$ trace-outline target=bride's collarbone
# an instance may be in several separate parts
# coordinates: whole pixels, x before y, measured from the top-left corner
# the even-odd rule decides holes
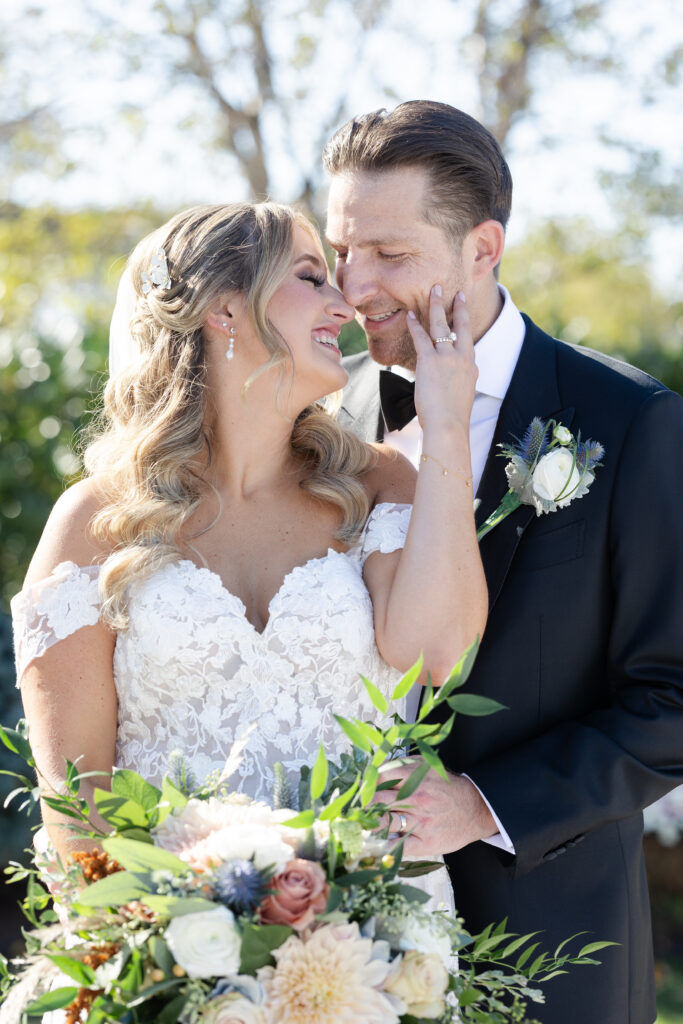
[[[222,522],[206,533],[187,542],[183,547],[183,556],[200,568],[206,568],[219,578],[224,589],[243,603],[246,617],[255,629],[262,633],[268,623],[271,604],[295,569],[325,557],[330,549],[342,553],[349,548],[334,535],[339,525],[339,516],[319,507],[315,515],[307,515],[303,509],[294,517],[263,514],[241,517],[226,509],[221,517]]]

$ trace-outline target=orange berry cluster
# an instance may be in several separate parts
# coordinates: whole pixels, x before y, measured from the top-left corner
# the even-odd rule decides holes
[[[83,963],[90,967],[94,970],[102,964],[106,962],[119,951],[120,946],[114,943],[106,943],[101,945],[91,947],[88,953],[82,959]]]
[[[92,883],[122,870],[122,867],[103,850],[95,849],[91,851],[77,851],[71,857],[80,867],[87,882]]]
[[[95,990],[91,989],[81,988],[78,994],[71,1004],[65,1008],[65,1024],[79,1024],[87,1019],[92,1004],[97,997],[105,991],[102,989]]]

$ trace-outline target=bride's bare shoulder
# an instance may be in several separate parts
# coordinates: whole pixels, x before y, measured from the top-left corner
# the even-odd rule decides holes
[[[104,503],[102,493],[93,479],[85,479],[69,487],[60,497],[53,508],[29,567],[25,585],[34,583],[47,577],[59,563],[69,561],[81,566],[103,562],[111,550],[92,535],[91,522]]]
[[[412,503],[414,495],[417,476],[416,470],[406,457],[388,445],[378,444],[371,446],[375,453],[374,465],[364,474],[364,482],[372,506],[381,502]]]

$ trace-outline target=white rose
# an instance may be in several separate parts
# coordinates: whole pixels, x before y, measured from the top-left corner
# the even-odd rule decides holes
[[[573,436],[570,430],[560,424],[559,424],[554,428],[553,435],[560,445],[569,445],[573,439]]]
[[[185,915],[173,918],[166,931],[165,938],[177,963],[193,978],[223,977],[237,972],[239,968],[241,940],[235,926],[233,914],[225,907],[219,906],[214,909]]]
[[[385,990],[401,999],[405,1003],[407,1012],[413,1016],[430,1019],[441,1016],[445,1008],[444,998],[449,984],[449,974],[437,955],[413,951],[405,953],[398,967],[385,983]]]
[[[375,922],[375,939],[388,941],[393,948],[404,951],[413,951],[438,956],[443,963],[448,965],[451,955],[451,941],[449,935],[440,925],[436,916],[428,922],[407,916],[401,918],[377,916]]]
[[[581,473],[575,464],[572,453],[565,448],[550,451],[540,459],[533,474],[532,484],[535,494],[546,501],[555,502],[558,507],[564,507],[570,504],[574,498],[580,496],[579,489],[580,483],[589,484],[593,478],[593,474],[589,473],[585,474],[582,481]],[[581,488],[581,492],[585,493],[586,488]]]
[[[210,1000],[206,1003],[201,1015],[202,1024],[266,1024],[266,1016],[263,1007],[247,1000],[239,992],[233,992]]]

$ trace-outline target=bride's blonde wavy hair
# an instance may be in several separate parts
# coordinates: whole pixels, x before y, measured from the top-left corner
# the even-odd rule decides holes
[[[298,210],[271,203],[195,207],[179,214],[139,243],[128,264],[137,299],[130,329],[140,353],[139,359],[109,380],[104,392],[103,409],[84,454],[86,472],[95,479],[104,501],[90,524],[95,538],[113,547],[101,570],[100,585],[104,620],[114,629],[124,628],[128,622],[126,592],[129,584],[182,557],[179,541],[184,524],[212,489],[200,471],[211,463],[211,439],[207,424],[207,368],[203,327],[208,311],[219,296],[230,291],[241,293],[254,326],[270,357],[259,373],[279,367],[282,373],[293,363],[289,349],[268,318],[267,305],[293,264],[293,226],[301,225],[315,238],[315,229]],[[342,521],[335,535],[347,544],[356,539],[368,514],[368,497],[358,478],[373,463],[373,449],[338,424],[320,401],[301,412],[291,434],[291,449],[304,467],[303,490],[339,509]],[[165,250],[172,287],[154,287],[143,293],[144,276],[157,249]]]

